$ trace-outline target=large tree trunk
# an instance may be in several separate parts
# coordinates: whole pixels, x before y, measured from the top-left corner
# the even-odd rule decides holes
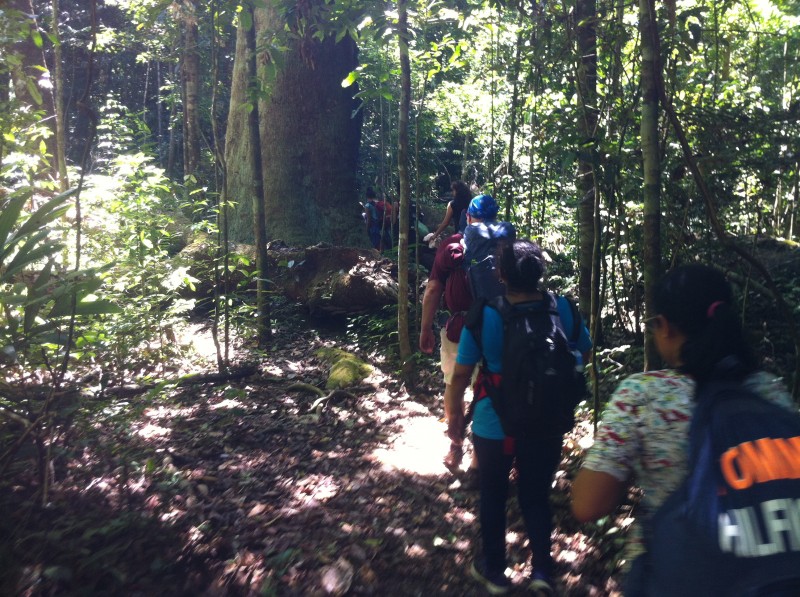
[[[502,186],[505,197],[505,220],[511,222],[515,199],[514,168],[515,152],[515,145],[517,126],[517,114],[519,110],[521,59],[521,53],[524,40],[521,19],[518,23],[519,29],[516,42],[514,65],[512,73],[513,79],[513,86],[510,110],[510,126],[508,152],[506,171]]]
[[[639,19],[641,34],[642,60],[641,71],[642,106],[641,115],[640,138],[643,166],[643,194],[644,204],[643,247],[643,261],[645,312],[647,318],[655,315],[653,303],[655,285],[661,273],[660,216],[660,163],[658,139],[659,102],[656,84],[656,66],[660,63],[657,59],[653,25],[656,21],[649,0],[639,0]],[[649,369],[658,359],[652,341],[645,341],[645,369]]]
[[[356,186],[356,175],[361,119],[352,115],[357,105],[352,96],[355,87],[342,88],[341,82],[357,64],[357,49],[353,40],[347,36],[338,43],[328,35],[324,40],[291,38],[286,44],[287,48],[273,63],[265,54],[259,55],[259,78],[265,82],[266,91],[259,104],[268,236],[295,245],[308,245],[322,241],[340,245],[367,246],[367,238],[364,233]],[[242,79],[246,64],[239,39],[234,70],[226,149],[231,197],[237,204],[237,219],[245,218],[251,172],[241,163],[249,151],[245,125],[247,110],[246,81]],[[255,23],[260,46],[262,38],[282,34],[286,24],[282,18],[267,9],[257,9]],[[233,225],[232,230],[233,240],[251,241],[252,227]]]

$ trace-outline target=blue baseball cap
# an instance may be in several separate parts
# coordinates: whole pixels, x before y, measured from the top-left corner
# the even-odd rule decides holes
[[[490,195],[486,194],[482,194],[473,198],[468,207],[468,214],[473,217],[483,220],[491,220],[495,219],[499,208],[494,198]]]

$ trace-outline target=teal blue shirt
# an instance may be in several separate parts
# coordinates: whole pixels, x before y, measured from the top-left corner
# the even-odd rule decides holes
[[[489,372],[502,374],[503,331],[503,322],[499,312],[493,308],[486,306],[483,312],[482,340],[483,346],[479,347],[470,331],[464,327],[461,334],[456,362],[463,365],[477,365],[485,355]],[[503,439],[505,436],[498,417],[489,399],[484,399],[477,402],[473,411],[472,430],[474,434],[487,439]],[[559,296],[557,300],[557,306],[563,329],[569,334],[573,328],[572,310],[566,298]],[[581,325],[576,347],[580,353],[587,353],[591,348],[592,344],[586,325]],[[539,301],[533,303],[516,304],[515,308],[544,308],[544,303]]]

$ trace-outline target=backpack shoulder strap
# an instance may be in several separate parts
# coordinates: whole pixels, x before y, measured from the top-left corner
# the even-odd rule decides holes
[[[580,336],[580,327],[582,323],[582,317],[575,302],[571,297],[564,295],[563,297],[568,303],[572,316],[572,329],[568,337],[569,342],[577,343]]]
[[[466,314],[464,325],[472,334],[478,346],[482,348],[482,330],[484,306],[488,306],[498,311],[505,324],[510,309],[510,305],[504,297],[500,296],[489,299],[485,298],[473,301],[472,305]]]

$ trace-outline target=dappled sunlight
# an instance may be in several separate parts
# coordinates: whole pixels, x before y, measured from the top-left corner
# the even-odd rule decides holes
[[[297,506],[318,505],[319,502],[323,502],[337,495],[341,487],[338,479],[331,475],[324,475],[314,474],[299,480],[294,483],[294,490],[292,497]]]
[[[389,437],[387,444],[391,447],[382,447],[375,450],[371,456],[385,467],[421,475],[440,475],[446,472],[442,460],[449,447],[449,439],[445,436],[445,424],[432,417],[413,417],[397,423],[401,428],[396,434]]]
[[[270,364],[263,367],[263,373],[276,377],[282,377],[284,372],[281,368],[274,364]]]
[[[163,437],[168,436],[171,432],[171,428],[162,427],[153,423],[147,423],[140,429],[136,431],[136,434],[146,439],[150,439],[156,437]]]
[[[213,410],[224,409],[243,408],[252,408],[247,406],[243,403],[235,399],[227,398],[215,403],[210,403],[209,408]]]
[[[190,417],[196,409],[194,407],[184,408],[160,406],[146,409],[143,414],[146,420],[133,422],[131,426],[133,433],[145,439],[162,438],[169,436],[172,432],[172,428],[165,425],[177,417]]]
[[[197,355],[212,362],[216,360],[217,350],[211,332],[206,327],[195,324],[189,323],[185,326],[181,326],[175,330],[176,340],[179,345],[188,347]]]

